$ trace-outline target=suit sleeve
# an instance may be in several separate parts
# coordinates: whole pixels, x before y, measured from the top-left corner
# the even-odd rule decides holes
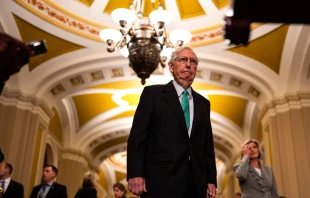
[[[67,188],[65,185],[62,192],[61,198],[68,198],[67,192]]]
[[[234,168],[235,173],[236,177],[240,180],[245,180],[247,179],[247,175],[249,168],[249,164],[250,158],[248,156],[244,156],[239,164],[235,165]]]
[[[18,198],[24,198],[24,190],[23,185],[20,184],[20,191],[19,189],[18,193],[19,191]]]
[[[152,117],[153,107],[153,98],[151,94],[150,87],[145,87],[141,95],[139,104],[136,110],[131,130],[129,135],[127,147],[127,181],[131,178],[140,177],[144,177],[143,173],[144,171],[144,162],[146,147],[147,147],[146,142]]]
[[[97,198],[97,191],[98,190],[94,189],[91,191],[90,198]]]
[[[60,198],[67,198],[67,190],[66,186],[63,186],[61,191],[61,195]]]
[[[214,149],[213,135],[212,130],[211,123],[210,119],[208,120],[207,133],[205,142],[205,150],[207,173],[207,183],[210,184],[214,184],[216,187],[217,185],[217,179],[216,181],[217,174]],[[207,110],[210,118],[210,103],[207,99]]]
[[[35,188],[36,190],[36,187],[34,187],[31,192],[30,198],[36,198],[36,196],[37,196],[35,192],[36,192]]]

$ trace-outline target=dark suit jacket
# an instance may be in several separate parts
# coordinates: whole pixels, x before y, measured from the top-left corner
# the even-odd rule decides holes
[[[194,110],[194,115],[191,134],[189,138],[183,111],[176,91],[172,82],[165,85],[157,85],[145,87],[141,96],[140,101],[135,114],[131,131],[128,139],[127,156],[127,180],[136,177],[143,177],[146,181],[146,187],[147,193],[143,193],[141,197],[153,198],[178,198],[183,197],[185,190],[189,159],[192,166],[194,182],[199,196],[198,198],[206,197],[207,187],[207,183],[216,184],[216,169],[213,140],[210,118],[210,104],[208,100],[193,90]]]
[[[23,185],[15,181],[11,180],[9,184],[7,189],[3,195],[2,198],[24,198],[24,190]]]
[[[47,194],[46,197],[47,198],[67,198],[67,190],[66,186],[59,184],[55,182],[54,182]],[[43,185],[38,185],[34,187],[31,193],[30,198],[37,198],[39,192],[42,186]]]
[[[97,190],[94,188],[86,187],[82,187],[84,188],[79,189],[74,198],[97,198]]]

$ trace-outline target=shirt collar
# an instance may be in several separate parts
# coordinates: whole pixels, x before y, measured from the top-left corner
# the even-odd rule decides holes
[[[174,80],[173,79],[173,84],[176,90],[179,97],[183,94],[183,92],[185,89]],[[190,86],[187,90],[189,97],[190,100],[192,97],[192,90]]]
[[[6,179],[4,179],[5,183],[5,184],[9,184],[11,180],[11,177],[10,177]],[[0,181],[2,181],[1,179]],[[0,183],[0,185],[1,185],[1,184]]]
[[[45,185],[51,187],[53,185],[54,181],[52,181],[50,182],[42,185]]]

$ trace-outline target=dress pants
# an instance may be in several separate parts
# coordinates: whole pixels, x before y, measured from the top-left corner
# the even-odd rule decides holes
[[[192,167],[190,159],[187,163],[188,163],[187,180],[186,184],[186,188],[184,198],[198,198],[197,188],[196,187],[194,181]]]

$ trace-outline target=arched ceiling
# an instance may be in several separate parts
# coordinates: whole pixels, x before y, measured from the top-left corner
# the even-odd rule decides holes
[[[117,8],[129,6],[130,0],[16,0],[12,1],[0,1],[0,21],[4,31],[26,42],[39,39],[46,39],[49,53],[31,59],[30,64],[24,68],[7,83],[7,88],[11,90],[18,89],[25,93],[44,100],[54,113],[50,123],[50,130],[64,147],[81,149],[92,157],[98,166],[105,160],[115,165],[115,170],[120,172],[124,155],[116,154],[126,150],[126,143],[132,120],[143,87],[133,71],[128,66],[128,60],[121,55],[119,51],[112,53],[106,51],[107,46],[99,37],[99,31],[106,27],[118,28],[111,18],[110,12]],[[224,43],[222,25],[224,14],[229,7],[229,0],[200,1],[196,0],[161,0],[165,8],[173,13],[173,22],[167,26],[168,32],[178,28],[186,29],[192,32],[193,37],[189,44],[196,52],[200,60],[196,79],[192,87],[211,101],[211,117],[217,157],[220,161],[228,165],[238,152],[244,139],[251,137],[261,138],[258,115],[264,105],[273,98],[282,96],[287,92],[297,92],[301,86],[304,90],[309,90],[309,46],[309,27],[300,25],[293,26],[280,24],[253,24],[249,46],[228,46]],[[146,85],[168,83],[172,78],[167,68],[158,68],[147,81]],[[150,0],[144,2],[144,16],[151,11]],[[123,177],[119,172],[117,177]],[[155,0],[156,7],[159,1]]]

